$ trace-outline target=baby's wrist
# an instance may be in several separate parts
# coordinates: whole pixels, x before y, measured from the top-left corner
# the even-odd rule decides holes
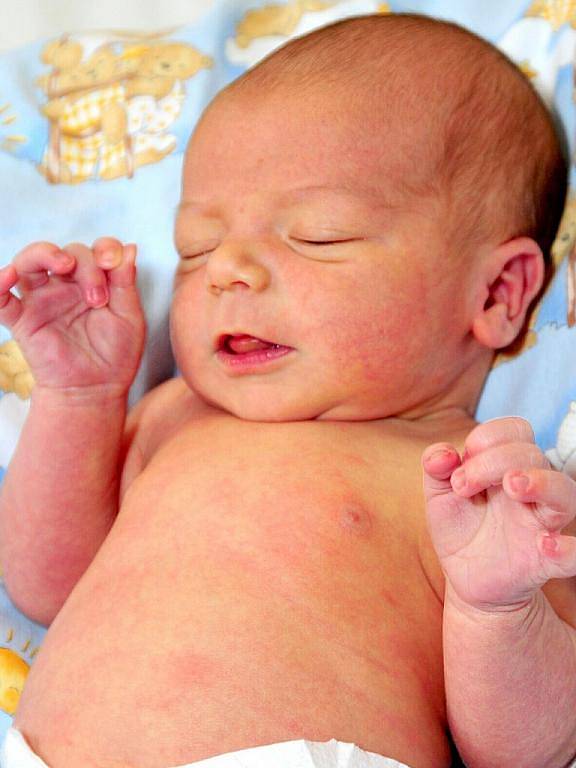
[[[31,394],[31,404],[56,409],[61,407],[66,408],[76,407],[85,408],[97,407],[104,408],[126,407],[129,391],[128,387],[112,385],[102,385],[86,387],[77,387],[57,388],[35,385]]]
[[[540,610],[542,602],[544,598],[543,593],[539,589],[530,597],[520,601],[516,600],[509,603],[500,603],[492,605],[488,603],[478,605],[469,603],[460,597],[447,580],[445,592],[444,610],[473,622],[490,622],[499,621],[503,623],[523,623],[529,615],[536,610]]]

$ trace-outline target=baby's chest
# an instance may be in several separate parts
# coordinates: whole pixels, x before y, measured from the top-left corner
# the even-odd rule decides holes
[[[421,569],[416,566],[425,531],[423,507],[418,485],[406,467],[399,470],[398,461],[366,461],[350,452],[337,463],[333,444],[326,456],[304,444],[300,456],[290,448],[278,450],[278,446],[233,443],[232,448],[219,430],[204,432],[196,430],[170,442],[153,457],[128,491],[111,537],[120,539],[123,552],[138,551],[138,560],[152,559],[158,569],[162,561],[169,573],[177,562],[187,573],[196,572],[200,566],[224,579],[228,576],[233,585],[252,576],[257,584],[265,583],[288,589],[313,589],[325,596],[345,589],[351,578],[356,581],[356,593],[375,589],[375,580],[385,581],[388,587],[397,581],[405,592],[407,581],[421,577]]]

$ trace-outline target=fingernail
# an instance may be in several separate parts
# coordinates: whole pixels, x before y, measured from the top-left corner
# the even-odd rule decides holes
[[[524,493],[527,491],[530,484],[530,480],[529,477],[522,473],[518,473],[509,477],[509,482],[511,487],[514,492],[520,493]]]
[[[428,457],[428,461],[432,460],[436,460],[447,457],[452,454],[452,451],[448,449],[438,449],[432,453]]]
[[[466,484],[466,474],[464,468],[460,467],[452,473],[451,480],[451,484],[454,490],[461,490]]]
[[[60,251],[55,254],[55,257],[62,263],[70,263],[72,262],[74,257],[70,254],[66,252],[62,251]]]
[[[89,303],[95,306],[101,305],[101,306],[106,304],[108,299],[107,294],[106,288],[102,286],[98,286],[88,289],[88,299]]]
[[[99,257],[98,260],[98,264],[102,267],[111,269],[117,267],[121,262],[122,258],[120,253],[115,249],[105,250]]]

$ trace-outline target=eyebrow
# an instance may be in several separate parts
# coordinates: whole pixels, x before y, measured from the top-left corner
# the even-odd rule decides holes
[[[370,202],[380,208],[397,209],[402,207],[401,202],[395,202],[385,197],[381,191],[367,187],[365,188],[357,188],[345,185],[320,185],[313,184],[294,188],[286,192],[279,196],[279,200],[284,203],[297,202],[306,197],[307,194],[312,194],[324,192],[330,192]],[[188,208],[200,208],[204,201],[200,199],[190,198],[189,199],[181,200],[174,210],[176,216],[184,210]]]
[[[309,194],[328,192],[354,199],[354,201],[367,202],[373,206],[391,209],[401,207],[398,202],[394,202],[381,190],[369,187],[356,187],[341,184],[337,185],[309,185],[291,190],[285,195],[285,199],[289,200],[302,198]]]

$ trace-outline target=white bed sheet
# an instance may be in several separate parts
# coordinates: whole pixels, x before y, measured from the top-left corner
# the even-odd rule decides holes
[[[119,0],[50,0],[0,0],[0,52],[46,37],[56,36],[62,33],[99,29],[117,29],[150,30],[187,24],[195,20],[215,0]]]

